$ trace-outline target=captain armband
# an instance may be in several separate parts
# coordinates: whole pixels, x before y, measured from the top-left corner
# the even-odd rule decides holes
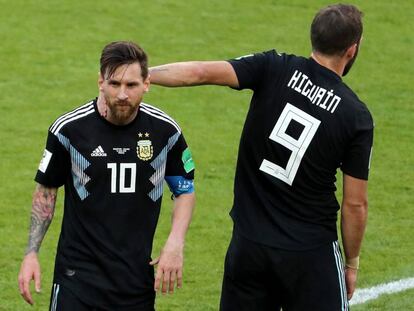
[[[193,193],[194,191],[194,181],[191,179],[186,179],[185,177],[181,176],[165,176],[165,179],[168,185],[171,192],[172,192],[174,197],[177,197],[182,194]]]

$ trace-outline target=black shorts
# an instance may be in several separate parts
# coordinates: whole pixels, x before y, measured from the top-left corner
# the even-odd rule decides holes
[[[250,241],[234,232],[226,256],[220,308],[221,311],[242,311],[246,310],[263,311],[269,310],[298,311],[308,310],[317,311],[342,311],[349,310],[344,275],[344,271],[341,252],[337,241],[311,250],[303,251],[287,251],[266,246]]]
[[[54,283],[52,288],[49,311],[54,311],[115,311],[121,310],[124,311],[155,311],[153,302],[147,305],[142,307],[124,308],[102,308],[94,306],[89,305],[82,301],[77,297],[69,290],[59,284]],[[99,302],[96,303],[99,305]]]

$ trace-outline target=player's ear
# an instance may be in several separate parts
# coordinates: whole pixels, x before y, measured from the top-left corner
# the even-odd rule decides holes
[[[357,51],[358,43],[355,43],[349,47],[346,52],[346,56],[351,59],[352,58],[353,58]]]
[[[143,83],[144,85],[144,91],[145,93],[149,92],[150,84],[150,77],[149,73],[146,79],[145,79]]]

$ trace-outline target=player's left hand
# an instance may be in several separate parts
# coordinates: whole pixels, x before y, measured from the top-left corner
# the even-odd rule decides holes
[[[358,270],[357,269],[347,268],[346,266],[345,271],[345,277],[347,292],[347,297],[349,301],[352,297],[354,293],[356,287],[357,279],[357,274]]]
[[[181,242],[168,240],[161,252],[160,257],[155,259],[150,262],[150,265],[158,265],[158,266],[155,278],[154,290],[158,292],[161,286],[161,292],[164,294],[169,293],[173,294],[175,286],[180,289],[182,286],[183,258],[183,254],[184,244]]]

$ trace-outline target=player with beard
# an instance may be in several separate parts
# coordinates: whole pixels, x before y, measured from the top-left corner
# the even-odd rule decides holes
[[[44,236],[53,217],[58,187],[65,186],[64,214],[56,258],[50,310],[116,310],[141,311],[154,310],[155,291],[161,289],[163,293],[171,293],[182,284],[183,252],[185,235],[191,219],[195,198],[193,183],[194,173],[194,163],[180,128],[175,121],[159,109],[142,102],[142,97],[149,88],[147,57],[144,51],[134,43],[121,41],[108,44],[102,51],[100,73],[98,83],[100,92],[106,100],[106,106],[99,105],[96,99],[58,118],[49,129],[46,148],[35,179],[38,183],[34,193],[29,242],[19,275],[19,286],[22,296],[28,303],[34,304],[29,288],[30,282],[34,278],[36,291],[40,291],[40,268],[37,254]],[[151,260],[152,243],[160,211],[164,179],[173,194],[174,204],[171,231],[159,258]],[[153,267],[157,263],[158,267],[155,281]]]
[[[371,150],[373,142],[373,121],[367,107],[341,79],[350,69],[357,55],[362,35],[362,14],[355,6],[338,4],[323,8],[316,15],[311,26],[312,53],[310,59],[281,53],[274,50],[249,55],[228,61],[192,62],[172,63],[150,69],[152,83],[167,86],[181,86],[211,84],[229,86],[236,89],[252,89],[253,94],[240,142],[234,188],[234,203],[230,214],[234,222],[233,236],[226,257],[220,310],[326,310],[348,310],[348,300],[352,297],[356,284],[360,250],[367,218],[367,183]],[[343,198],[341,208],[335,196],[336,171],[339,167],[343,173]],[[338,241],[336,223],[338,210],[341,210],[341,224],[342,242],[345,258],[344,265]]]

